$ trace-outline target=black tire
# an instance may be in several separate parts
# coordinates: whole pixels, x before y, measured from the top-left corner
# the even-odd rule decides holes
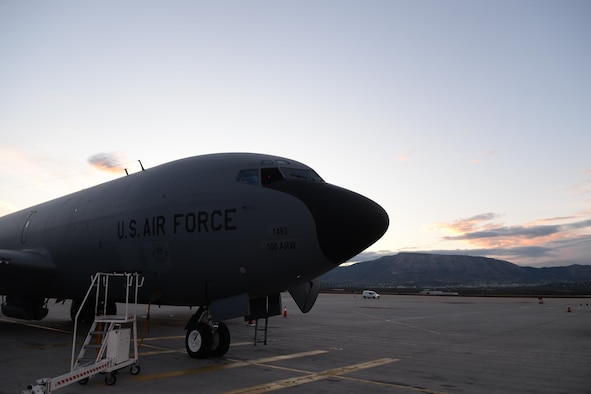
[[[116,375],[112,373],[108,373],[105,378],[105,383],[108,385],[113,385],[116,383],[117,379]]]
[[[221,357],[226,354],[229,348],[231,340],[230,333],[228,327],[221,321],[212,336],[212,345],[210,355],[212,357]]]
[[[80,385],[84,385],[88,383],[90,378],[89,377],[85,377],[87,378],[84,378],[78,381],[78,382]]]
[[[188,328],[185,340],[186,350],[188,354],[191,358],[196,358],[198,359],[205,358],[211,353],[212,339],[212,334],[208,325],[204,323],[191,323]]]
[[[133,375],[138,375],[140,373],[141,369],[139,364],[132,364],[130,368],[130,373]]]

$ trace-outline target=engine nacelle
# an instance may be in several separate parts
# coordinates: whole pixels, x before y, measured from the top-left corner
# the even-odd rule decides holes
[[[2,303],[1,308],[3,314],[8,317],[16,318],[26,320],[41,320],[47,316],[48,310],[46,307],[47,303],[45,299],[40,297],[26,298],[10,296],[7,296],[4,303]]]

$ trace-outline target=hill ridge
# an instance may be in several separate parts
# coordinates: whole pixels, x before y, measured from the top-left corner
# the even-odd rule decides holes
[[[336,286],[377,286],[381,287],[402,286],[444,287],[459,286],[500,286],[523,285],[539,285],[551,283],[575,283],[591,281],[591,265],[574,265],[563,267],[556,267],[540,268],[519,266],[508,261],[478,256],[402,252],[395,255],[384,256],[374,260],[357,263],[349,266],[341,266],[323,275],[322,280],[324,284],[332,284]]]

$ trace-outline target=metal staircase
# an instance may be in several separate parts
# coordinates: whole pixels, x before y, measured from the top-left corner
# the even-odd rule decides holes
[[[90,378],[99,373],[105,373],[105,383],[110,386],[116,383],[115,371],[131,365],[130,372],[134,375],[139,374],[137,335],[137,323],[136,319],[138,290],[143,284],[144,278],[138,273],[98,273],[92,276],[91,284],[82,303],[75,317],[74,326],[70,372],[54,378],[45,378],[37,380],[37,385],[29,387],[27,391],[23,391],[24,394],[35,394],[48,393],[76,382],[83,384],[87,383]],[[95,312],[94,320],[76,357],[78,323],[79,317],[94,290]],[[113,281],[120,284],[122,280],[125,288],[125,296],[124,313],[109,315],[109,289]]]

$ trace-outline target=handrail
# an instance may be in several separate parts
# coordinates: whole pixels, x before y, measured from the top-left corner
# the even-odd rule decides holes
[[[71,370],[71,373],[74,369],[75,357],[76,342],[77,334],[77,328],[79,316],[95,284],[95,282],[100,275],[100,273],[91,276],[91,284],[75,316],[74,323],[73,341],[72,346]]]

